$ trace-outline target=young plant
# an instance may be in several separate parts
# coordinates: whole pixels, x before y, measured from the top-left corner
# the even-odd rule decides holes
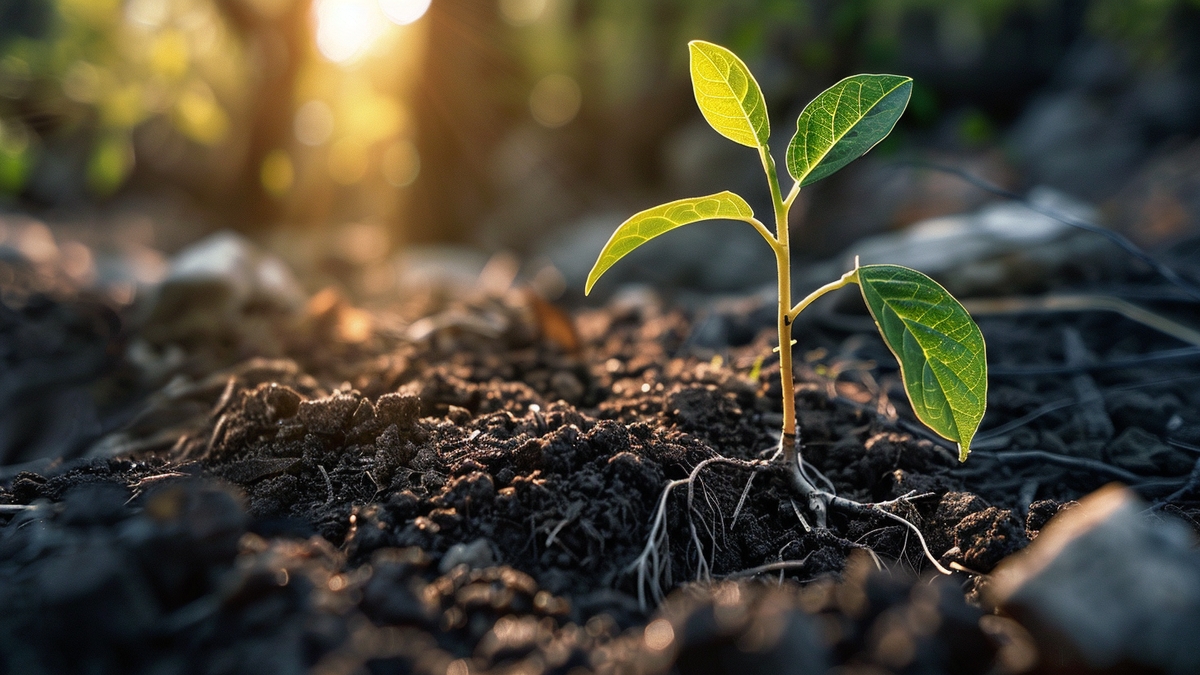
[[[859,512],[863,506],[815,488],[797,454],[791,330],[797,315],[823,294],[856,283],[880,333],[899,363],[904,387],[916,416],[933,431],[958,445],[960,462],[966,459],[986,406],[986,362],[983,335],[963,307],[939,284],[917,270],[886,264],[858,266],[792,305],[788,213],[802,188],[830,175],[867,152],[890,133],[909,102],[913,79],[897,75],[860,74],[841,80],[809,103],[797,119],[797,130],[787,147],[786,162],[793,184],[785,196],[768,145],[770,124],[760,88],[745,64],[730,50],[705,41],[692,41],[690,46],[690,70],[696,101],[707,122],[722,136],[758,151],[770,188],[775,220],[774,234],[759,220],[743,198],[729,191],[671,202],[638,213],[619,226],[601,252],[586,281],[586,294],[613,264],[650,239],[687,224],[710,219],[740,220],[754,226],[775,253],[778,270],[778,326],[783,418],[781,449],[793,487],[805,498],[820,527],[831,504]]]

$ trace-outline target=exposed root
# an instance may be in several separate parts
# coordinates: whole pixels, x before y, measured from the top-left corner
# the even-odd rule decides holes
[[[660,603],[665,596],[663,584],[669,587],[672,583],[669,543],[666,524],[667,504],[672,490],[682,485],[688,485],[688,517],[690,533],[699,557],[697,573],[697,580],[710,579],[708,562],[705,556],[693,518],[694,508],[694,485],[701,471],[710,465],[719,464],[758,470],[770,464],[761,460],[749,461],[717,456],[706,459],[697,464],[686,479],[680,479],[669,482],[664,488],[651,523],[651,530],[642,553],[625,570],[636,571],[639,606],[644,610],[648,608],[646,600],[647,588],[655,604]]]
[[[880,516],[900,523],[916,535],[925,557],[941,574],[953,574],[934,557],[920,529],[909,520],[888,510],[890,506],[933,495],[908,493],[896,499],[874,503],[862,503],[837,496],[832,482],[817,469],[799,457],[795,445],[795,436],[785,435],[781,438],[779,447],[769,460],[750,461],[716,456],[704,460],[695,466],[687,478],[671,481],[664,488],[651,522],[651,530],[642,553],[626,568],[627,572],[636,570],[639,606],[644,610],[648,608],[646,594],[647,590],[656,605],[661,602],[672,583],[670,552],[666,520],[669,497],[676,487],[687,485],[687,514],[690,538],[697,554],[696,581],[710,581],[714,576],[695,521],[695,487],[701,472],[709,466],[719,464],[752,470],[733,513],[731,526],[735,524],[742,511],[754,478],[762,471],[778,466],[776,461],[782,453],[791,487],[804,502],[816,523],[811,525],[794,500],[789,500],[798,519],[806,532],[827,528],[827,513],[830,508],[855,516],[870,518]],[[802,567],[805,560],[782,561],[723,575],[722,578],[738,578]],[[721,530],[724,535],[724,520],[705,486],[701,484],[709,507],[721,521]],[[704,523],[715,555],[718,529],[715,524]],[[873,550],[868,549],[878,570],[884,566]]]
[[[761,472],[774,464],[782,450],[781,448],[776,448],[773,455],[761,466],[753,471],[749,477],[731,518],[730,527],[734,527],[749,493],[754,478]],[[761,454],[771,450],[768,449]]]

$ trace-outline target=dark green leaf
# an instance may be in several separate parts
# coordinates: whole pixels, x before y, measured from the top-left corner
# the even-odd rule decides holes
[[[904,76],[863,74],[845,78],[822,93],[803,110],[797,121],[797,130],[788,147],[787,162],[789,173],[803,187],[830,175],[864,154],[889,134],[906,107],[912,91],[912,79]]]

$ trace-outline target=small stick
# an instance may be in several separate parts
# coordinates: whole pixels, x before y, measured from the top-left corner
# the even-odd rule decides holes
[[[1001,462],[1034,459],[1069,467],[1086,469],[1132,483],[1140,481],[1144,478],[1126,470],[1095,460],[1057,454],[1041,450],[1027,450],[998,452],[977,450],[974,454]]]
[[[326,469],[323,465],[318,465],[318,469],[324,478],[327,488],[327,499],[326,504],[332,503],[334,499],[334,491],[331,480]]]
[[[803,558],[799,560],[782,561],[761,565],[756,567],[738,571],[719,577],[725,579],[735,579],[756,576],[760,574],[797,569],[802,569],[805,565],[809,556]]]

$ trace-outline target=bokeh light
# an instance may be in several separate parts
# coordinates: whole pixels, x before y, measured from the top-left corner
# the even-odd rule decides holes
[[[582,92],[577,82],[566,74],[552,74],[544,77],[535,85],[530,95],[529,106],[534,119],[540,124],[549,128],[556,128],[566,125],[574,119],[580,110],[582,101]]]
[[[417,149],[411,141],[401,140],[389,146],[383,154],[381,168],[385,178],[389,184],[397,188],[406,187],[412,184],[418,176],[420,171],[420,157]]]
[[[547,5],[547,0],[499,0],[500,13],[505,22],[514,27],[521,27],[530,25],[538,21],[545,12]]]
[[[125,5],[125,14],[130,21],[151,28],[157,28],[165,22],[170,13],[170,9],[167,0],[129,0]]]
[[[287,194],[294,182],[295,170],[291,159],[287,152],[281,149],[276,149],[267,154],[262,163],[260,173],[260,179],[265,190],[270,194],[276,197],[281,197]]]
[[[297,111],[294,121],[294,133],[297,139],[302,143],[309,146],[318,146],[327,142],[333,133],[335,121],[334,114],[330,106],[323,100],[316,99],[305,102]]]
[[[371,47],[382,31],[380,10],[377,4],[368,0],[318,0],[313,7],[316,20],[316,41],[318,49],[324,57],[336,63],[349,63],[360,57]]]
[[[219,105],[212,89],[202,82],[196,81],[180,95],[175,107],[176,126],[187,136],[201,144],[213,145],[223,139],[228,130],[229,122],[225,113]]]
[[[329,149],[327,168],[330,178],[341,185],[352,185],[360,181],[366,173],[369,159],[367,148],[355,138],[344,138],[335,142]]]
[[[379,7],[392,22],[399,25],[406,25],[414,22],[422,17],[430,7],[431,0],[379,0]]]

